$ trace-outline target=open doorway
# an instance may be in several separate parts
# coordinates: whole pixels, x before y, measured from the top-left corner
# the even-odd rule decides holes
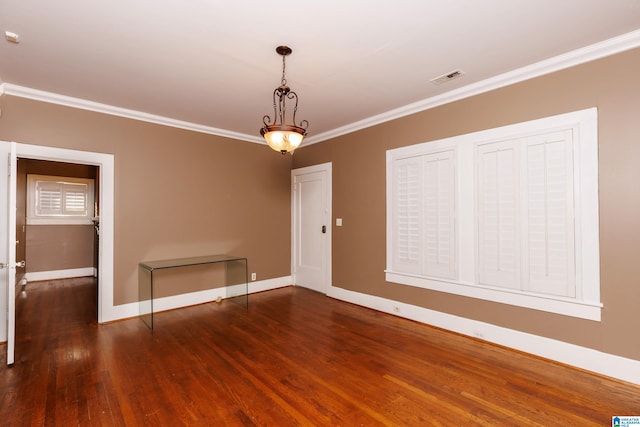
[[[25,261],[24,266],[16,271],[19,285],[17,295],[22,298],[27,298],[29,283],[45,286],[47,281],[80,277],[91,277],[97,279],[93,282],[98,286],[99,208],[99,166],[25,158],[18,158],[17,166],[16,217],[16,259]],[[97,313],[98,299],[80,302],[93,305],[92,309]]]
[[[127,306],[114,306],[114,199],[115,181],[114,156],[110,154],[82,151],[12,142],[0,141],[0,150],[8,156],[6,167],[7,174],[3,174],[5,185],[0,186],[0,194],[6,189],[7,204],[0,216],[6,218],[7,232],[0,234],[0,240],[4,241],[1,247],[8,247],[6,276],[0,282],[7,290],[7,295],[0,295],[0,305],[6,306],[7,317],[0,317],[1,333],[7,340],[7,364],[14,364],[15,330],[15,298],[18,293],[14,288],[21,286],[15,281],[17,268],[21,263],[16,257],[16,247],[8,241],[16,241],[17,223],[16,219],[17,203],[16,163],[17,158],[33,159],[98,166],[98,185],[100,212],[100,238],[98,242],[98,269],[97,274],[100,285],[97,294],[97,322],[102,323],[132,316],[138,312]],[[6,329],[6,335],[2,333]]]
[[[97,319],[99,324],[135,315],[129,307],[114,306],[114,215],[115,181],[114,156],[110,154],[74,150],[44,146],[16,143],[16,154],[18,158],[31,159],[86,165],[92,165],[98,167],[97,185],[98,201],[100,208],[100,238],[98,242],[98,280],[99,284],[98,297],[98,307]]]

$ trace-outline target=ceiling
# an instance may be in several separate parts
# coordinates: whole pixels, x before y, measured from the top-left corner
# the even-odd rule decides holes
[[[300,97],[297,119],[310,122],[308,144],[477,92],[570,65],[606,53],[640,46],[640,0],[279,0],[191,0],[120,0],[100,1],[0,0],[0,30],[18,34],[19,44],[0,39],[0,80],[4,93],[78,106],[258,142],[263,115],[273,114],[272,92],[280,83],[283,62],[274,49],[283,43],[294,49],[286,63],[288,84]],[[458,69],[465,73],[459,78],[437,86],[429,80]]]

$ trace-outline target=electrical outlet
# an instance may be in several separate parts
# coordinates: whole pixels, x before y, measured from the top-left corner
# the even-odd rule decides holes
[[[473,332],[473,336],[480,339],[484,338],[484,336],[482,332],[478,330],[474,330]]]
[[[255,273],[251,273],[251,281],[255,281],[257,277],[256,273],[254,272]]]

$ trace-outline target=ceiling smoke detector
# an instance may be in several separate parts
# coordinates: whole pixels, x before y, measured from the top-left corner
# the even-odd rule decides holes
[[[442,75],[434,78],[430,80],[433,84],[438,85],[458,78],[463,76],[465,74],[464,73],[461,69],[457,69]]]

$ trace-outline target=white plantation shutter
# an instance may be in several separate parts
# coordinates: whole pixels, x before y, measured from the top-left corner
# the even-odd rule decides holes
[[[27,178],[27,224],[49,224],[58,223],[77,224],[90,224],[94,213],[93,198],[93,191],[94,181],[90,179],[35,175],[29,174]]]
[[[59,182],[41,181],[36,181],[36,215],[58,215],[62,212],[63,194],[62,187]]]
[[[393,267],[395,271],[452,279],[455,275],[455,194],[454,151],[447,151],[394,160],[393,167],[394,171],[393,192],[394,196],[393,211]]]
[[[570,297],[575,297],[575,265],[573,196],[573,178],[572,131],[568,130],[526,138],[526,166],[524,170],[523,195],[526,214],[524,218],[526,231],[524,269],[524,289],[532,292]]]
[[[36,190],[35,198],[36,208],[35,216],[63,216],[67,215],[78,216],[88,216],[88,185],[58,181],[36,180],[35,186]]]
[[[477,152],[477,162],[478,174],[477,178],[478,216],[478,255],[479,283],[487,285],[519,289],[520,285],[519,278],[519,265],[517,208],[518,156],[515,148],[516,140],[480,145]]]
[[[397,160],[394,166],[395,176],[394,183],[395,187],[394,216],[394,252],[393,265],[400,271],[411,273],[420,273],[422,269],[421,254],[421,216],[420,201],[421,195],[420,191],[421,161],[419,157]]]
[[[575,297],[575,273],[573,195],[573,182],[572,129],[564,131],[546,133],[525,138],[480,145],[477,150],[478,244],[478,279],[480,284],[503,287],[557,296]]]
[[[88,186],[89,185],[83,184],[63,183],[64,193],[64,200],[65,204],[64,211],[65,214],[80,215],[87,215],[88,208],[87,204]]]
[[[455,274],[454,252],[455,244],[454,238],[455,204],[455,192],[454,157],[453,150],[429,155],[423,156],[424,173],[423,182],[424,193],[423,200],[423,223],[425,227],[423,236],[425,249],[423,256],[424,262],[423,273],[429,276],[448,278],[453,278]]]

